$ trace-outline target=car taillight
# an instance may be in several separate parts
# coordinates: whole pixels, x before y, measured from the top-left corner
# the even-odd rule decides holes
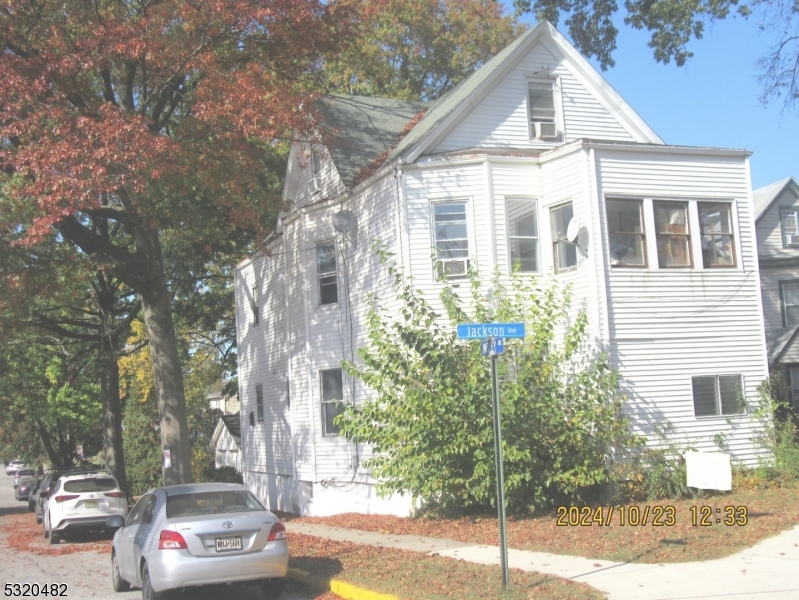
[[[287,535],[285,527],[281,522],[278,522],[273,525],[271,529],[268,537],[268,541],[284,540],[287,539]]]
[[[59,495],[54,497],[54,500],[58,503],[62,503],[69,500],[73,500],[79,498],[79,495]]]
[[[184,538],[180,533],[170,530],[161,530],[160,535],[158,549],[187,549],[187,545]]]
[[[120,491],[116,491],[118,492],[112,492],[104,493],[104,496],[116,498],[125,498],[125,493]]]

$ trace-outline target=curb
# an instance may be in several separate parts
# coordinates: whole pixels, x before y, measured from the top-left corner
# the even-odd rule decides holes
[[[390,594],[385,594],[362,588],[340,580],[321,578],[299,569],[289,567],[286,574],[286,578],[295,582],[304,584],[314,589],[326,592],[330,591],[347,600],[400,600],[397,596]]]

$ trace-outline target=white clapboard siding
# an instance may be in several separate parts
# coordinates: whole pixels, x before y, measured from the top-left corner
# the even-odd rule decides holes
[[[558,78],[565,130],[565,142],[586,138],[610,140],[632,141],[633,137],[602,105],[592,94],[573,74],[567,61],[557,57],[543,43],[539,43],[533,50],[512,69],[505,76],[452,130],[436,148],[435,153],[475,147],[538,147],[550,145],[530,139],[527,106],[527,84],[529,76],[545,74]]]
[[[783,321],[783,310],[780,286],[780,282],[799,282],[799,267],[761,268],[760,273],[761,291],[762,295],[765,327],[767,339],[773,333],[785,328]]]
[[[799,208],[799,200],[791,189],[786,189],[777,199],[770,208],[761,218],[757,225],[757,236],[760,256],[790,257],[789,256],[799,257],[799,247],[783,247],[782,231],[780,221],[782,208]]]
[[[623,388],[629,399],[627,407],[639,430],[654,440],[655,428],[671,423],[676,437],[685,436],[698,443],[712,444],[714,435],[724,433],[736,458],[752,462],[758,454],[751,441],[756,433],[757,423],[749,416],[730,417],[735,427],[727,426],[727,417],[695,418],[693,411],[692,377],[703,375],[742,374],[744,379],[746,400],[753,406],[758,402],[757,386],[767,377],[763,340],[763,333],[748,178],[744,159],[700,156],[651,156],[597,151],[598,189],[603,200],[615,196],[663,199],[731,199],[739,249],[736,269],[626,269],[610,267],[607,240],[603,244],[607,296],[611,359],[624,378]],[[699,236],[692,231],[691,244],[699,244]]]
[[[309,185],[313,176],[313,172],[310,145],[294,142],[289,159],[293,162],[291,174],[297,178],[295,197],[286,199],[293,201],[296,207],[300,207],[325,199],[337,197],[347,191],[329,153],[324,146],[316,144],[312,146],[320,155],[322,172],[316,177],[321,184],[321,192],[311,193]]]

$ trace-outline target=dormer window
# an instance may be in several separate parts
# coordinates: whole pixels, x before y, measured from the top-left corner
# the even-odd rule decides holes
[[[312,195],[322,191],[322,181],[321,174],[322,170],[321,163],[321,154],[315,150],[311,150],[311,180],[309,183],[309,190]]]
[[[554,141],[559,137],[556,105],[556,90],[555,81],[551,79],[530,79],[528,83],[528,109],[530,124],[530,139]]]

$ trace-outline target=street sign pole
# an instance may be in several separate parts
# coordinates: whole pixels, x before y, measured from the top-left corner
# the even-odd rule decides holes
[[[502,450],[500,404],[500,394],[497,364],[498,355],[494,353],[491,357],[492,365],[492,395],[495,450],[495,462],[497,485],[497,500],[500,538],[500,564],[502,572],[502,584],[504,589],[509,586],[509,576],[507,542],[503,460]]]

